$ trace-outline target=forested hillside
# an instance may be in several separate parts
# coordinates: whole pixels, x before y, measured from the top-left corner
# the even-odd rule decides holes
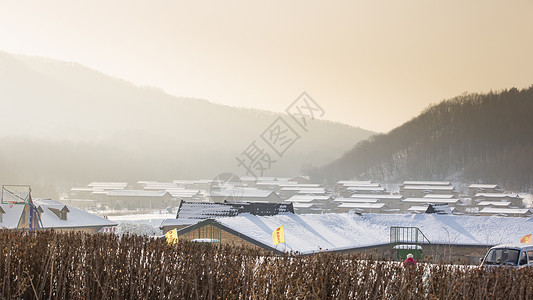
[[[280,116],[291,122],[290,116],[261,110],[225,106],[199,99],[176,97],[154,88],[140,87],[77,64],[36,57],[9,54],[0,51],[0,184],[31,184],[37,197],[57,197],[57,193],[76,185],[85,185],[92,181],[122,181],[212,178],[223,172],[234,172],[243,176],[246,169],[239,167],[236,158],[255,141],[262,147],[260,135]],[[297,133],[302,137],[281,157],[277,156],[262,176],[292,176],[299,173],[303,166],[319,166],[333,160],[358,142],[370,136],[373,132],[330,121],[311,120],[306,131],[301,130]],[[288,107],[295,99],[287,99]]]
[[[376,135],[358,144],[339,159],[319,169],[313,171],[316,179],[328,182],[333,182],[341,178],[370,179],[385,182],[400,182],[404,180],[435,180],[444,179],[474,182],[497,183],[509,189],[524,191],[533,188],[533,86],[522,90],[514,88],[507,90],[485,94],[466,94],[440,103],[427,109],[417,117],[386,134]]]

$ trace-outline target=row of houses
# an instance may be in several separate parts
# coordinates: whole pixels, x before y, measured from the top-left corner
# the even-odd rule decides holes
[[[300,176],[291,178],[280,178],[268,177],[262,178],[234,177],[229,180],[176,180],[172,182],[140,181],[132,186],[122,182],[107,183],[95,182],[83,188],[72,188],[70,197],[66,200],[69,204],[88,209],[102,210],[111,209],[142,210],[164,209],[171,207],[178,207],[181,202],[209,202],[213,203],[240,202],[291,203],[298,214],[340,212],[373,213],[424,213],[430,205],[447,204],[453,214],[517,216],[528,216],[533,213],[526,208],[519,194],[504,193],[503,189],[496,185],[480,184],[473,184],[468,187],[468,194],[461,195],[451,183],[446,181],[405,181],[399,186],[397,191],[392,192],[380,184],[372,181],[356,181],[346,180],[337,182],[331,189],[316,183],[311,183],[307,177]],[[80,196],[80,192],[86,193]]]

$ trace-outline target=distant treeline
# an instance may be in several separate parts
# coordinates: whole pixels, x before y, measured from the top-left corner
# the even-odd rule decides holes
[[[370,179],[385,182],[400,182],[404,180],[430,180],[455,179],[467,182],[494,183],[518,191],[529,191],[533,186],[533,85],[529,88],[521,90],[515,88],[486,94],[466,94],[430,107],[417,117],[386,134],[376,135],[367,140],[361,142],[339,159],[324,167],[313,171],[314,179],[329,182],[347,178]]]
[[[5,299],[460,299],[531,299],[533,295],[533,268],[514,270],[507,268],[482,269],[474,267],[420,264],[404,268],[400,263],[367,259],[354,255],[321,253],[309,256],[290,254],[277,256],[263,250],[227,245],[213,245],[184,241],[171,247],[162,240],[155,240],[147,237],[124,236],[120,239],[115,235],[107,234],[57,233],[52,231],[30,232],[26,231],[0,230],[0,298]]]

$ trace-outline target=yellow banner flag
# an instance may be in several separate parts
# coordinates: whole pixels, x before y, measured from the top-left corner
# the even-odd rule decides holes
[[[165,234],[166,240],[169,245],[176,244],[178,243],[178,237],[177,230],[175,227],[174,229],[169,231]]]
[[[275,245],[286,242],[285,241],[284,236],[284,228],[285,227],[281,226],[274,230],[272,234],[273,244]]]
[[[521,243],[527,243],[531,244],[532,242],[532,238],[533,234],[528,234],[530,235],[523,236],[520,240]]]

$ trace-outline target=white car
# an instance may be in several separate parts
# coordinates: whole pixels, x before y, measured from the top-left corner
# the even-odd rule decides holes
[[[510,266],[518,268],[529,266],[533,266],[533,244],[504,244],[492,247],[481,261],[481,266]]]

